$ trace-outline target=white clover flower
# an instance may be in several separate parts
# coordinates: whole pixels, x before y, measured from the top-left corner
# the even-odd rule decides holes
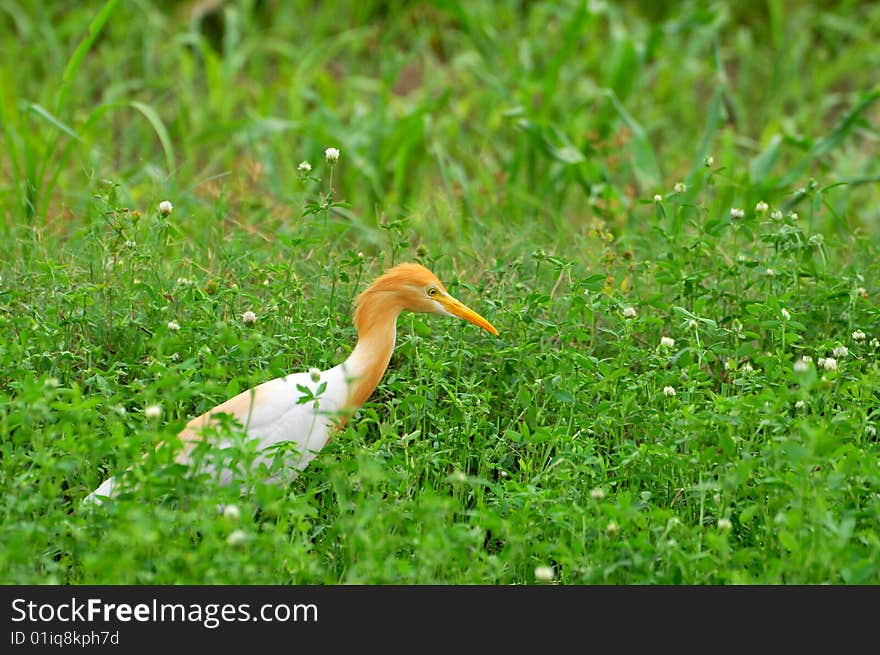
[[[243,544],[247,539],[247,534],[243,530],[237,529],[230,533],[227,538],[227,543],[231,546],[237,547]]]
[[[851,337],[852,335],[853,340],[858,341],[864,341],[866,338],[866,334],[861,330],[856,330],[854,331],[853,331]]]
[[[340,155],[340,151],[334,147],[330,147],[325,150],[325,157],[327,162],[331,164],[335,164],[338,160]]]
[[[704,166],[708,168],[713,166],[714,164],[714,157],[710,155],[709,155],[704,158]]]
[[[832,349],[833,356],[837,358],[842,358],[846,357],[849,353],[847,346],[840,345]]]
[[[740,208],[730,208],[730,215],[732,219],[741,219],[745,217],[745,211]]]
[[[833,371],[837,370],[838,366],[837,360],[833,357],[829,357],[825,358],[819,358],[817,364],[822,368],[827,371]]]
[[[779,210],[773,210],[770,215],[771,219],[776,220],[781,220],[783,217],[782,212]]]
[[[162,406],[155,404],[154,405],[150,405],[144,408],[144,416],[147,418],[157,418],[161,415],[162,411]]]
[[[500,473],[501,477],[505,477],[504,478],[508,477],[508,475],[507,471],[503,470]]]
[[[761,214],[765,213],[769,210],[769,204],[763,201],[759,201],[755,207],[755,212]]]
[[[603,488],[598,487],[591,490],[590,493],[591,498],[596,500],[600,500],[604,498],[606,494]]]
[[[663,336],[660,341],[661,346],[666,348],[670,348],[674,347],[675,343],[674,339],[669,337]]]
[[[722,531],[727,531],[732,529],[732,522],[727,518],[719,518],[717,522],[717,528]]]
[[[856,290],[856,295],[857,295],[863,298],[867,298],[868,296],[866,289],[863,287],[858,287]]]
[[[867,437],[872,437],[872,438],[876,436],[877,432],[876,428],[873,425],[869,424],[866,426],[864,431]]]
[[[716,504],[720,504],[722,497],[720,493],[716,492],[713,496],[713,500]]]
[[[661,204],[663,200],[662,196],[659,194],[655,194],[653,197],[653,202],[656,204]]]
[[[619,531],[619,527],[616,522],[610,521],[607,525],[605,529],[606,533],[610,535],[614,535]]]
[[[677,182],[673,187],[673,191],[677,193],[682,193],[686,192],[687,188],[687,186],[682,182]]]
[[[319,382],[321,378],[321,371],[317,368],[310,368],[308,372],[311,380],[315,383]]]
[[[240,511],[238,507],[234,504],[230,504],[222,506],[222,515],[226,518],[232,520],[238,520],[240,517]]]
[[[135,240],[130,239],[125,241],[125,247],[132,249],[136,248],[137,244]]]
[[[753,366],[748,362],[745,362],[741,368],[740,367],[741,372],[748,374],[748,373],[752,373],[754,370]]]
[[[252,325],[256,323],[257,319],[256,315],[253,311],[247,310],[242,315],[242,322],[246,325]]]
[[[167,326],[168,330],[173,331],[177,331],[180,329],[180,325],[177,322],[173,321],[168,321]]]
[[[194,284],[192,280],[188,278],[182,277],[178,277],[175,283],[179,286],[191,286]]]
[[[694,319],[690,319],[687,324],[689,329],[691,329],[696,330],[698,326],[698,322]]]
[[[158,205],[158,210],[159,214],[166,217],[170,215],[173,211],[173,206],[171,202],[166,200],[162,200]]]
[[[876,348],[880,347],[880,339],[879,341],[876,337],[871,339],[870,345],[872,348]]]
[[[793,368],[796,373],[803,373],[808,371],[810,367],[808,362],[801,360],[799,360],[794,362]]]
[[[622,309],[622,313],[624,317],[629,319],[637,317],[637,310],[633,307],[629,306]]]
[[[791,315],[786,308],[781,308],[780,313],[783,319],[787,321],[791,320]]]
[[[798,400],[795,404],[795,409],[799,411],[801,411],[805,409],[806,408],[806,404],[804,400]]]
[[[797,221],[799,217],[798,213],[796,212],[790,212],[789,214],[789,218],[794,221]]]
[[[551,582],[554,580],[555,574],[554,568],[552,566],[540,565],[535,567],[534,572],[535,579],[539,581],[546,582]]]
[[[774,268],[767,268],[765,272],[765,274],[769,277],[774,277],[778,274],[777,273]]]
[[[676,396],[676,390],[671,386],[664,386],[663,390],[663,394],[668,397],[672,397]]]
[[[305,161],[300,162],[297,168],[302,173],[307,173],[311,171],[312,167],[309,162],[304,160]]]

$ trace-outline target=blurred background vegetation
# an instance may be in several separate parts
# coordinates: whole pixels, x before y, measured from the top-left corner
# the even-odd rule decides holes
[[[113,178],[133,203],[163,194],[215,208],[220,192],[236,220],[268,226],[296,219],[296,165],[303,159],[315,161],[328,145],[336,144],[344,154],[336,180],[337,196],[350,202],[339,227],[368,231],[382,219],[405,216],[459,230],[486,221],[587,225],[598,216],[620,233],[635,220],[637,202],[688,178],[710,153],[739,189],[753,193],[791,192],[811,175],[822,180],[833,169],[835,182],[872,179],[870,190],[850,185],[831,194],[836,214],[856,226],[877,227],[877,104],[840,123],[878,82],[880,8],[872,2],[528,2],[275,2],[124,2],[116,4],[101,31],[76,62],[70,59],[103,2],[29,4],[6,0],[0,3],[0,28],[5,32],[0,87],[5,150],[2,200],[7,225],[35,221],[58,229],[83,212],[101,179]]]

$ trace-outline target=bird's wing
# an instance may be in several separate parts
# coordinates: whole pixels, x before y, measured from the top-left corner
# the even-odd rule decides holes
[[[298,373],[271,380],[239,394],[189,422],[179,436],[185,445],[177,459],[180,463],[190,463],[190,453],[204,437],[203,429],[216,421],[215,414],[229,414],[243,426],[247,435],[259,441],[261,450],[286,441],[294,442],[298,454],[289,463],[291,467],[302,470],[327,443],[333,423],[344,417],[343,413],[349,402],[350,381],[341,365],[321,373],[317,382],[307,373]],[[90,494],[84,502],[101,502],[101,497],[113,495],[116,479],[111,477]],[[220,478],[224,484],[230,482],[231,472],[223,471]],[[298,402],[305,397],[307,402]]]
[[[300,452],[320,450],[326,442],[329,425],[335,421],[346,404],[348,395],[348,384],[339,367],[321,373],[319,380],[314,381],[308,373],[298,373],[271,380],[239,394],[189,422],[180,435],[185,445],[181,458],[185,460],[194,447],[202,440],[204,427],[217,420],[213,416],[221,413],[230,415],[242,425],[248,436],[259,440],[261,449],[286,441],[293,441]]]

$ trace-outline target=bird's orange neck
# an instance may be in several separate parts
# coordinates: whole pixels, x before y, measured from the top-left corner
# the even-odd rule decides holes
[[[354,410],[361,406],[371,395],[381,379],[389,364],[395,344],[396,336],[396,322],[399,315],[403,310],[403,306],[394,294],[378,290],[369,289],[360,296],[354,318],[354,322],[358,332],[358,341],[353,351],[345,363],[346,375],[352,379],[348,402],[349,409]]]

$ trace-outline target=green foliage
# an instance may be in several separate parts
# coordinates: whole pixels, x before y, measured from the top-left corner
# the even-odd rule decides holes
[[[0,566],[3,583],[532,583],[545,581],[547,565],[560,583],[880,583],[880,345],[877,139],[880,8],[871,3],[791,4],[538,2],[328,3],[303,11],[298,3],[229,2],[198,16],[187,2],[30,3],[0,0],[0,53],[0,117],[4,154],[0,179],[0,516],[4,529]],[[392,365],[373,397],[298,479],[275,484],[284,453],[256,466],[253,445],[238,439],[230,451],[198,448],[194,458],[233,458],[240,472],[228,487],[173,463],[177,434],[189,418],[270,377],[341,362],[356,338],[349,319],[353,299],[384,267],[418,260],[434,270],[452,293],[495,323],[498,338],[440,317],[403,315]],[[124,494],[101,507],[84,507],[81,500],[109,474],[122,475]],[[339,162],[324,161],[326,147],[339,147]]]

